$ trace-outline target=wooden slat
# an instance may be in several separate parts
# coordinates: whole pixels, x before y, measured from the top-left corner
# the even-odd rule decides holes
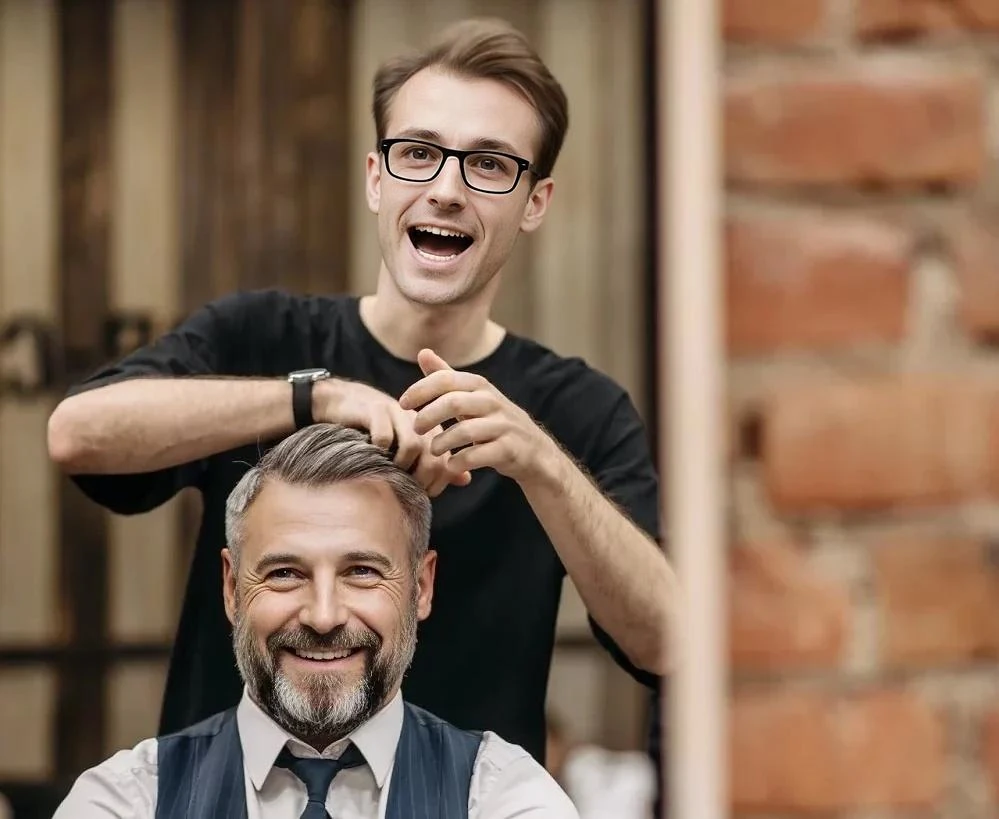
[[[348,4],[323,0],[297,0],[293,23],[291,51],[295,74],[295,103],[293,123],[295,128],[297,157],[298,243],[300,252],[296,261],[302,268],[297,279],[288,283],[297,289],[312,292],[344,292],[349,286],[347,273],[350,203],[348,199],[351,179],[362,176],[362,159],[354,163],[348,149],[352,126],[343,113],[349,109],[350,71],[349,41],[351,16]]]
[[[126,663],[118,665],[111,671],[108,681],[107,711],[109,723],[105,747],[105,755],[109,756],[119,750],[132,747],[140,741],[156,734],[161,700],[165,682],[167,663],[161,662]]]
[[[274,56],[269,49],[280,44],[287,25],[287,3],[275,4],[260,0],[237,0],[237,45],[235,74],[236,124],[234,149],[237,160],[236,210],[238,214],[238,275],[241,289],[253,289],[266,286],[269,275],[274,269],[274,241],[271,215],[287,203],[273,201],[271,141],[281,125],[270,121],[271,114],[281,116],[281,110],[270,111],[270,85],[280,97],[280,91],[287,92],[286,51]]]
[[[180,36],[181,100],[181,239],[182,243],[181,304],[184,313],[188,313],[219,294],[236,291],[238,284],[237,233],[234,212],[235,160],[235,124],[234,91],[236,40],[236,20],[234,0],[206,3],[201,0],[177,0]]]
[[[602,39],[598,60],[601,83],[598,90],[600,103],[598,149],[601,160],[592,164],[599,170],[600,198],[600,221],[604,227],[598,277],[603,295],[598,316],[601,334],[600,356],[594,362],[626,388],[639,408],[644,408],[647,394],[645,387],[645,357],[652,345],[644,310],[647,217],[644,195],[649,180],[644,117],[649,115],[643,104],[643,57],[639,45],[642,41],[643,12],[641,3],[634,0],[616,0],[600,6]]]
[[[61,214],[60,231],[61,315],[71,379],[78,379],[98,364],[107,310],[111,192],[109,170],[111,87],[111,36],[112,10],[110,0],[92,0],[86,3],[62,0],[58,8],[61,92],[60,129]],[[83,647],[104,642],[107,617],[107,549],[105,512],[82,495],[68,480],[62,480],[60,503],[62,595],[69,612],[72,640]],[[72,774],[98,761],[103,750],[103,667],[69,662],[60,669],[57,733],[58,771]]]
[[[601,0],[548,0],[539,11],[539,51],[555,75],[559,78],[569,99],[571,124],[559,163],[556,198],[536,239],[534,294],[536,301],[535,337],[563,355],[580,355],[595,365],[602,359],[603,334],[600,321],[602,277],[622,274],[615,270],[604,270],[600,252],[604,231],[601,221],[601,199],[604,193],[594,167],[600,160],[599,119],[603,114],[596,100],[601,81],[597,56],[604,35],[599,31]]]
[[[0,324],[22,315],[55,326],[56,298],[56,30],[53,3],[42,0],[6,0],[0,4]],[[57,525],[51,511],[57,504],[57,477],[46,452],[46,422],[53,405],[51,395],[22,398],[0,395],[0,634],[0,643],[48,642],[57,638],[60,623],[57,590]],[[40,375],[34,362],[37,348],[26,339],[22,350],[12,352],[20,360],[8,362],[35,380]],[[1,723],[0,735],[7,735]]]
[[[48,667],[26,667],[14,669],[0,669],[0,736],[4,737],[0,745],[0,779],[28,782],[41,782],[50,779],[54,771],[54,754],[52,744],[56,690],[55,673]]]
[[[168,0],[117,0],[114,9],[114,35],[113,214],[110,302],[115,310],[152,316],[155,326],[163,327],[178,314],[179,268],[176,138],[177,65],[173,3]],[[177,618],[179,510],[175,500],[147,514],[139,516],[112,516],[109,521],[110,631],[113,640],[170,640]]]

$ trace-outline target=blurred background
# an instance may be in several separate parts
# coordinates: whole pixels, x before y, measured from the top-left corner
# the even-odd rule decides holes
[[[545,228],[522,242],[506,274],[497,319],[567,355],[581,355],[626,386],[646,419],[654,449],[664,433],[662,332],[657,153],[664,140],[655,103],[664,86],[654,0],[0,0],[0,787],[20,818],[47,815],[79,771],[155,732],[163,678],[198,513],[197,497],[185,496],[147,516],[114,518],[88,502],[50,467],[44,446],[47,416],[70,382],[154,335],[213,297],[241,288],[278,286],[301,292],[368,292],[378,269],[375,224],[363,201],[363,158],[374,142],[368,90],[377,63],[467,14],[502,15],[527,33],[568,91],[571,123]],[[714,591],[727,619],[727,802],[733,816],[986,819],[999,813],[999,64],[998,0],[724,0],[716,35],[723,44],[721,99],[724,222],[717,237],[723,256],[726,404],[720,435],[726,451],[726,573]],[[567,586],[550,689],[552,720],[573,743],[646,757],[656,704],[608,660],[589,635],[579,598]]]

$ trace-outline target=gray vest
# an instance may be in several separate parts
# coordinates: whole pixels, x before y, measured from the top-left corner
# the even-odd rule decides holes
[[[209,718],[187,729],[158,739],[158,789],[156,819],[247,819],[242,751],[234,708]],[[403,724],[389,787],[386,819],[467,819],[469,790],[474,764],[482,736],[480,732],[463,731],[415,706],[405,703]]]

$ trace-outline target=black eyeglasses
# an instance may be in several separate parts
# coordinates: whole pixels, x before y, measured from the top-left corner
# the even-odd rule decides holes
[[[448,158],[453,156],[458,159],[463,181],[470,189],[491,194],[505,194],[515,190],[524,172],[530,172],[540,177],[537,170],[528,160],[511,154],[494,151],[473,150],[467,151],[451,149],[427,141],[411,139],[385,139],[380,142],[381,151],[385,158],[386,169],[390,175],[404,181],[417,182],[429,182],[438,176]]]

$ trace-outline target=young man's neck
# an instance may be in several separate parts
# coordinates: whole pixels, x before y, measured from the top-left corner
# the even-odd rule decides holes
[[[489,319],[490,299],[483,299],[461,304],[429,307],[410,302],[393,289],[379,288],[379,293],[361,298],[360,308],[362,321],[375,338],[390,352],[401,359],[415,361],[420,350],[427,348],[432,349],[453,367],[458,368],[477,362],[495,351],[505,336],[505,329]]]

